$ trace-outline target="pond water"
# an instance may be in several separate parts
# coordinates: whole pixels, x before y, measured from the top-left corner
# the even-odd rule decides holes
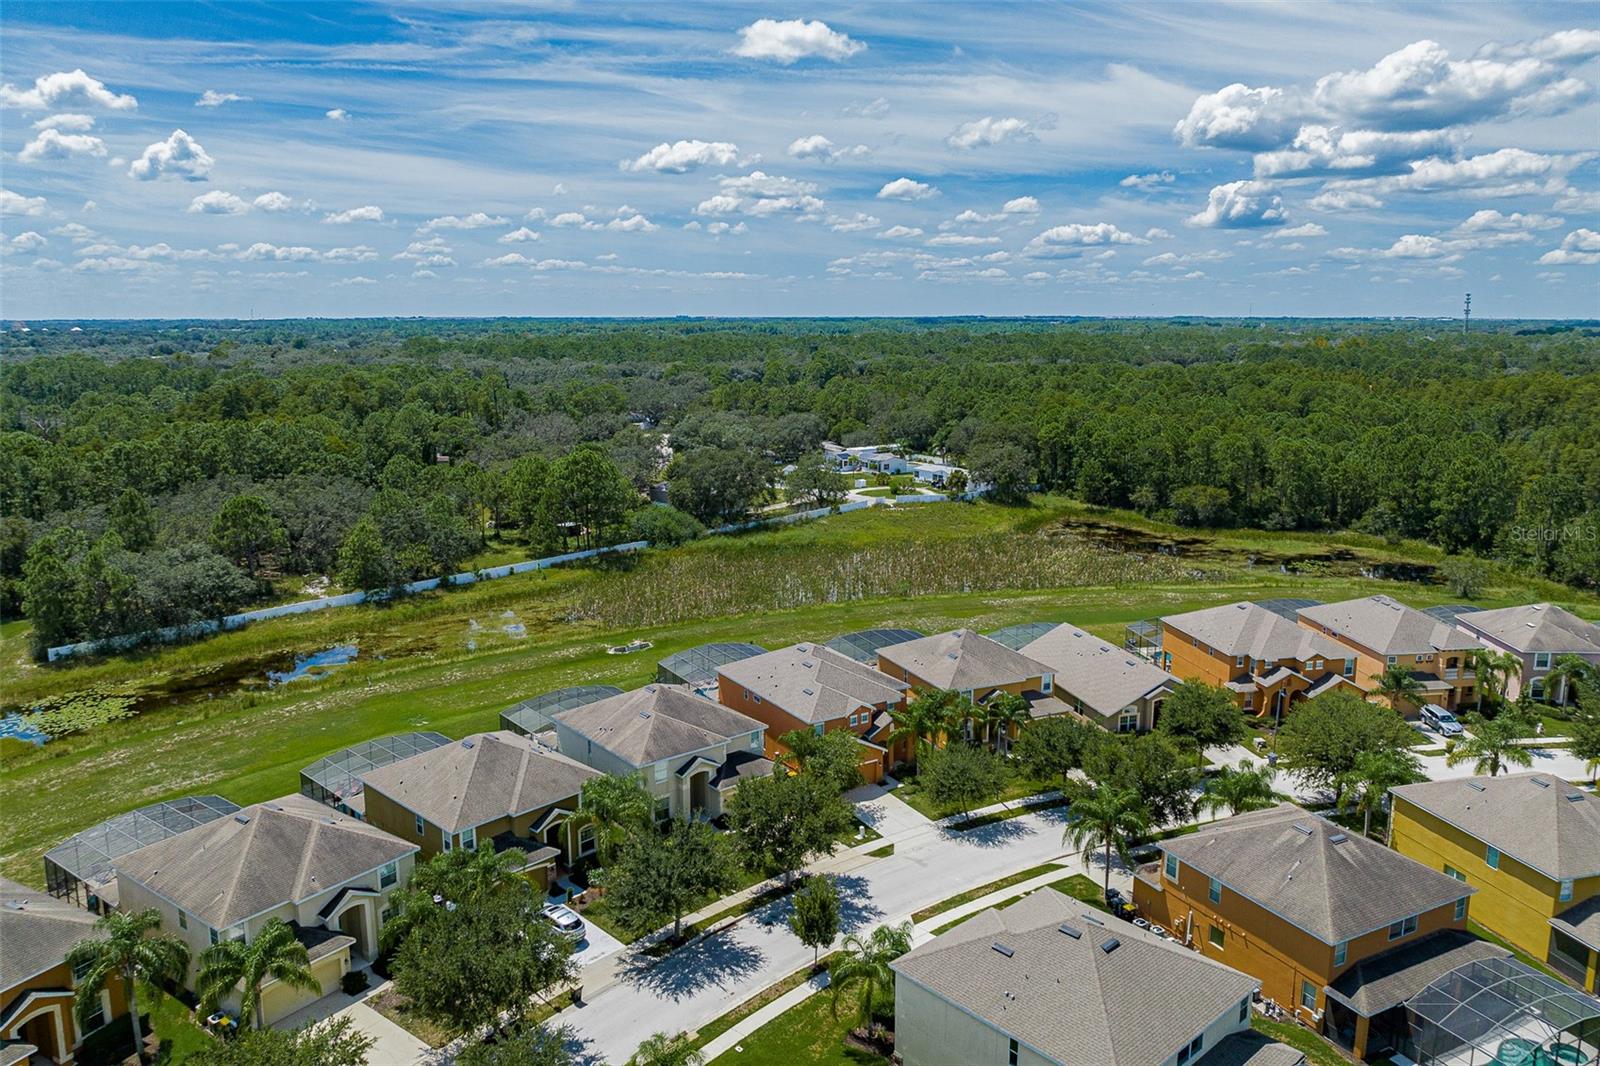
[[[9,713],[0,718],[0,737],[42,746],[50,737],[31,723],[29,719],[18,713]]]
[[[326,676],[333,668],[350,663],[358,657],[359,647],[354,644],[343,644],[305,655],[296,655],[292,669],[267,672],[268,684],[274,686],[307,678],[318,679]]]

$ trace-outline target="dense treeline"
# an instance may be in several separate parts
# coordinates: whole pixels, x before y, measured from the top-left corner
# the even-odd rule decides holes
[[[1600,347],[1585,329],[1508,329],[1465,337],[1424,324],[1065,323],[681,322],[633,325],[412,322],[104,325],[74,336],[8,333],[0,406],[0,577],[6,614],[27,608],[42,643],[207,617],[268,594],[286,575],[327,576],[347,587],[374,587],[460,568],[495,534],[535,551],[642,535],[680,540],[767,499],[775,467],[815,452],[822,439],[899,445],[960,457],[1004,497],[1036,485],[1192,525],[1247,525],[1286,529],[1359,528],[1502,558],[1572,584],[1600,582]],[[644,491],[665,476],[681,513],[644,508]]]

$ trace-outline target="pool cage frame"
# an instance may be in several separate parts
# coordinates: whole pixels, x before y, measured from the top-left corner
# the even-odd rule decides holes
[[[1412,1032],[1405,1053],[1420,1066],[1586,1066],[1600,1061],[1600,1001],[1512,958],[1499,957],[1474,960],[1444,974],[1404,1003]]]

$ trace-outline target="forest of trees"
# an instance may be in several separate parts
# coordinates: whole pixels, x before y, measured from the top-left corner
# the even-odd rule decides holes
[[[822,441],[894,444],[956,456],[1006,498],[1039,487],[1189,525],[1311,530],[1349,527],[1505,559],[1529,571],[1581,586],[1600,584],[1600,344],[1587,329],[1504,329],[1465,336],[1435,324],[1346,323],[860,322],[452,323],[407,321],[113,324],[80,334],[6,334],[0,408],[0,613],[31,616],[39,645],[215,616],[272,594],[275,580],[326,575],[338,586],[374,588],[460,569],[494,535],[537,553],[640,536],[673,542],[742,515],[769,495],[778,467],[814,454]],[[647,506],[645,490],[665,478],[674,510]],[[668,433],[674,458],[663,472],[660,433]]]

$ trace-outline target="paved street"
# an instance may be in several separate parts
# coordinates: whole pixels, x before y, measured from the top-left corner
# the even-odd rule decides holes
[[[630,958],[619,981],[554,1021],[574,1028],[589,1062],[624,1062],[643,1037],[661,1029],[690,1030],[711,1021],[757,991],[809,963],[813,953],[797,941],[787,926],[788,901],[781,901],[757,911],[728,931],[658,960]],[[959,835],[925,822],[894,838],[897,853],[839,877],[845,931],[865,930],[882,923],[903,921],[919,908],[1022,869],[1061,857],[1061,809],[1013,819]]]

